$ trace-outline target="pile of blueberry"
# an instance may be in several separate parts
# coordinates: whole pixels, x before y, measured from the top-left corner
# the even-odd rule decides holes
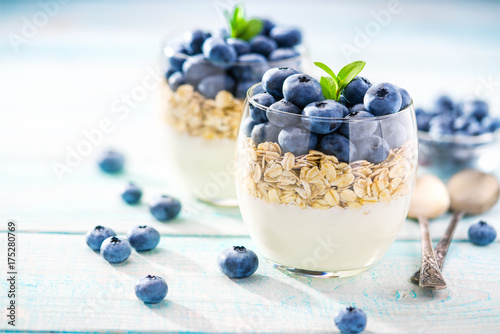
[[[86,238],[86,243],[92,250],[100,252],[104,259],[111,263],[120,263],[128,259],[131,254],[132,247],[138,252],[152,250],[159,244],[160,239],[160,235],[158,231],[152,227],[148,226],[138,226],[129,231],[126,238],[121,237],[117,237],[115,232],[110,228],[98,225],[87,233]]]
[[[159,243],[160,239],[160,235],[158,231],[152,227],[148,226],[138,226],[129,231],[126,238],[122,237],[117,237],[115,232],[110,228],[101,226],[97,226],[86,234],[86,243],[92,250],[100,252],[104,259],[111,263],[122,263],[130,257],[133,248],[138,252],[146,251],[154,249]],[[157,303],[164,299],[167,294],[168,288],[165,280],[157,276],[148,275],[137,282],[135,286],[135,292],[137,297],[145,303]]]
[[[421,108],[416,109],[417,126],[420,131],[428,132],[429,134],[437,137],[441,135],[449,135],[476,136],[497,131],[500,127],[500,118],[491,116],[489,106],[485,101],[479,100],[472,100],[461,103],[455,103],[449,96],[441,96],[436,101],[433,108],[429,110],[425,110]]]
[[[273,62],[296,58],[300,54],[295,48],[302,40],[301,32],[297,29],[278,26],[268,20],[262,20],[263,27],[259,34],[247,41],[242,39],[230,37],[226,29],[213,33],[196,30],[185,32],[183,41],[167,47],[174,53],[168,57],[168,67],[165,75],[170,87],[174,92],[181,84],[188,84],[192,86],[200,93],[207,98],[213,99],[219,91],[224,90],[228,91],[238,98],[244,98],[249,87],[260,81],[263,73],[272,66]]]
[[[317,80],[306,74],[299,73],[292,68],[282,67],[269,69],[262,78],[262,85],[257,87],[249,107],[249,117],[242,121],[242,132],[257,145],[263,142],[277,142],[284,152],[290,152],[297,156],[306,154],[311,150],[319,150],[329,155],[333,155],[343,162],[365,160],[378,164],[387,158],[391,149],[398,147],[405,143],[411,130],[397,118],[393,119],[379,120],[374,117],[394,114],[408,107],[411,103],[411,98],[407,91],[388,83],[373,85],[365,78],[357,76],[345,86],[338,100],[325,99],[321,85]]]

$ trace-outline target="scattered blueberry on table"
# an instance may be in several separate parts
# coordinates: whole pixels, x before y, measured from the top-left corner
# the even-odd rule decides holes
[[[231,278],[243,278],[247,277],[251,275],[257,270],[259,263],[257,255],[252,251],[247,249],[243,246],[235,246],[222,251],[219,255],[217,261],[219,268],[223,274]]]
[[[138,280],[134,287],[135,293],[138,298],[145,303],[158,303],[162,301],[166,296],[168,292],[168,286],[165,280],[158,276],[148,275]]]
[[[478,222],[478,223],[471,225],[468,231],[468,235],[471,242],[477,245],[485,246],[495,241],[497,235],[496,231],[493,226],[490,225],[483,221]]]
[[[132,248],[130,244],[126,238],[116,237],[115,235],[104,240],[100,248],[100,252],[103,257],[107,261],[111,263],[120,263],[128,259],[131,254]]]
[[[334,318],[335,324],[342,333],[350,334],[354,334],[361,333],[365,329],[367,322],[367,317],[364,311],[358,308],[354,307],[348,307],[340,310],[338,314]]]
[[[154,249],[159,243],[160,239],[160,235],[158,231],[152,227],[143,225],[144,226],[137,226],[135,227],[127,233],[127,238],[131,246],[137,251],[145,251]]]
[[[142,191],[138,186],[133,183],[130,182],[125,188],[121,195],[122,199],[128,204],[137,204],[141,199],[142,195]]]
[[[110,237],[115,236],[116,236],[116,233],[110,228],[98,225],[93,229],[89,231],[86,235],[86,242],[89,247],[93,250],[95,251],[99,251],[104,240]]]
[[[412,104],[412,99],[406,90],[386,82],[374,85],[366,78],[358,76],[365,65],[361,60],[344,66],[336,75],[327,65],[318,62],[314,63],[329,75],[319,80],[288,67],[273,68],[266,71],[262,79],[262,86],[266,93],[254,94],[249,106],[249,117],[242,121],[244,134],[249,135],[256,146],[264,142],[277,142],[284,153],[289,152],[296,156],[307,154],[311,150],[318,150],[329,155],[333,155],[343,162],[363,160],[373,163],[380,163],[386,160],[392,150],[401,146],[409,139],[408,117],[396,118],[386,117],[382,119],[376,117],[392,115],[407,109]]]
[[[495,117],[491,115],[489,106],[485,101],[479,100],[470,100],[463,102],[455,102],[447,96],[440,96],[437,100],[432,108],[425,110],[421,108],[416,109],[417,126],[420,131],[427,132],[433,136],[448,135],[476,136],[497,131],[500,127],[500,117]]]
[[[212,33],[200,30],[194,30],[185,32],[182,40],[168,46],[171,52],[169,57],[165,77],[170,87],[174,92],[180,85],[187,84],[192,85],[197,91],[207,98],[213,99],[218,92],[222,90],[228,91],[239,98],[244,98],[247,90],[250,86],[260,81],[264,72],[271,67],[273,62],[293,59],[301,55],[295,48],[302,42],[302,34],[298,29],[278,26],[266,19],[247,18],[242,5],[236,5],[232,12],[224,12],[229,28],[216,31]]]
[[[181,210],[181,204],[179,200],[170,196],[166,195],[161,195],[161,196],[154,198],[149,205],[150,212],[157,220],[163,222],[171,220],[178,216]]]
[[[125,156],[121,153],[115,150],[108,150],[101,153],[98,158],[98,165],[103,172],[110,174],[116,174],[122,172],[124,167],[125,161]]]

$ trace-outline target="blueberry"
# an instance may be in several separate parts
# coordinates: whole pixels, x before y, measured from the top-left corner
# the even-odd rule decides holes
[[[277,43],[279,47],[293,47],[301,43],[302,39],[302,34],[298,29],[292,28],[281,27],[277,26],[272,29],[269,34],[271,38],[273,38]]]
[[[277,46],[276,42],[272,39],[268,37],[262,35],[258,35],[252,39],[250,43],[251,52],[260,54],[266,57],[273,51],[277,48]]]
[[[480,100],[471,100],[473,101],[468,101],[463,104],[462,109],[462,110],[465,115],[469,115],[474,117],[479,121],[480,121],[485,117],[489,115],[489,108],[488,104],[484,101]]]
[[[184,40],[186,44],[186,48],[189,53],[193,55],[197,54],[202,52],[202,46],[207,37],[208,37],[207,34],[199,30],[192,30],[194,31],[189,31],[185,32],[184,36]]]
[[[450,114],[441,114],[431,118],[429,122],[429,133],[435,136],[439,136],[445,134],[450,135],[448,134],[453,134],[452,124],[453,120],[454,119],[448,115]]]
[[[343,95],[348,102],[353,105],[363,103],[364,96],[367,91],[372,85],[370,81],[363,77],[357,76],[345,87],[343,91]]]
[[[304,108],[307,104],[318,101],[321,101],[325,99],[322,93],[322,88],[319,82],[310,76],[305,74],[295,74],[286,78],[283,84],[283,93],[284,97],[287,101],[291,102],[301,108]]]
[[[466,130],[468,134],[472,136],[476,136],[484,134],[486,131],[478,121],[474,120],[474,121],[470,123]]]
[[[237,54],[237,56],[242,56],[240,55],[246,54],[250,52],[250,44],[247,42],[243,40],[235,38],[228,38],[226,41],[227,44],[233,47]]]
[[[162,222],[167,221],[173,219],[178,215],[181,210],[181,203],[176,199],[172,197],[165,195],[161,195],[153,200],[150,204],[149,207],[151,213],[157,220]]]
[[[214,99],[219,92],[223,90],[231,92],[235,89],[234,88],[235,84],[234,79],[229,76],[222,74],[217,75],[209,76],[201,80],[201,81],[198,85],[198,91],[204,96],[209,99]]]
[[[138,298],[145,303],[158,303],[162,301],[166,296],[168,292],[168,287],[166,282],[162,277],[152,275],[148,275],[138,280],[134,287],[135,293]]]
[[[483,118],[482,123],[483,128],[487,131],[494,132],[500,129],[500,118],[492,117],[486,116],[488,117]]]
[[[408,140],[408,135],[405,126],[395,120],[381,120],[380,125],[381,137],[386,141],[390,148],[396,148],[401,146]]]
[[[251,117],[247,117],[246,119],[242,121],[241,128],[242,133],[247,137],[251,137],[251,134],[253,129],[258,123],[255,122]]]
[[[167,81],[168,83],[168,79],[172,76],[171,75],[177,72],[176,70],[172,69],[168,69],[165,73],[165,78]]]
[[[187,58],[188,52],[184,46],[182,45],[175,45],[168,48],[174,53],[172,55],[168,57],[169,66],[169,70],[170,69],[174,71],[181,71],[183,63],[184,63]]]
[[[341,135],[336,133],[332,133],[324,136],[320,144],[320,150],[324,153],[328,155],[333,155],[343,162],[350,163],[348,162],[353,161],[356,155],[356,147],[345,137]]]
[[[235,90],[235,96],[238,98],[242,99],[246,98],[248,90],[254,85],[257,84],[253,81],[241,81],[237,83]],[[264,92],[264,90],[261,85],[257,85],[252,92],[252,95],[255,95]]]
[[[472,122],[477,122],[474,117],[470,116],[462,115],[453,120],[452,119],[451,128],[455,131],[463,131],[467,130],[467,129]]]
[[[120,263],[128,259],[131,254],[132,249],[130,243],[126,238],[122,238],[114,236],[111,236],[104,240],[102,243],[100,250],[101,255],[103,256],[105,260],[111,263]]]
[[[263,75],[268,68],[267,58],[262,55],[254,53],[248,53],[238,57],[237,62],[232,68],[231,70],[235,78],[240,81],[250,81],[256,83],[260,81]]]
[[[441,112],[445,111],[443,112],[454,110],[455,106],[452,99],[448,96],[446,95],[442,95],[437,98],[435,102],[435,107],[436,111]]]
[[[300,121],[299,116],[295,116],[301,114],[302,110],[296,106],[289,102],[283,99],[275,103],[273,103],[267,111],[267,117],[271,123],[279,127],[288,127],[296,124]]]
[[[253,251],[249,250],[242,246],[234,246],[234,247],[226,249],[219,254],[217,261],[219,268],[223,274],[231,278],[243,278],[247,277],[251,275],[257,270],[259,263],[258,257]]]
[[[127,234],[127,238],[131,246],[137,251],[145,251],[154,249],[159,243],[160,239],[160,235],[158,231],[152,227],[148,226],[137,226],[130,230]]]
[[[299,56],[299,53],[295,50],[291,48],[278,48],[274,50],[268,55],[268,59],[271,61],[275,61],[288,59],[293,58]]]
[[[101,246],[102,242],[106,239],[113,236],[116,236],[116,233],[111,229],[107,227],[105,227],[98,225],[100,226],[97,226],[86,234],[86,242],[89,247],[93,250],[95,251],[99,251]]]
[[[353,112],[366,111],[366,109],[363,103],[360,103],[355,105],[350,108],[350,112]],[[345,114],[344,118],[346,116]]]
[[[398,88],[400,94],[402,99],[400,110],[402,110],[406,108],[410,105],[412,100],[409,94],[406,90],[402,88]]]
[[[250,102],[249,105],[249,114],[252,119],[257,123],[262,123],[267,122],[266,109],[256,105],[259,104],[268,107],[275,103],[276,101],[273,96],[267,93],[261,93],[253,96],[253,101],[256,103]]]
[[[287,67],[278,67],[276,68],[271,68],[265,72],[262,78],[262,84],[263,88],[277,100],[283,99],[283,84],[286,79],[290,76],[298,73],[297,71],[291,68]]]
[[[220,67],[225,68],[229,66],[237,60],[237,54],[234,48],[230,45],[226,44],[224,40],[220,38],[214,37],[209,37],[204,43],[202,47],[204,57],[214,64]]]
[[[125,188],[121,195],[122,199],[128,204],[135,204],[139,202],[142,196],[142,191],[139,187],[132,183],[129,183]]]
[[[318,142],[318,138],[316,134],[312,133],[305,129],[298,127],[289,127],[284,129],[279,133],[278,142],[284,153],[285,152],[290,152],[296,156],[307,154],[311,150],[316,149]]]
[[[478,223],[471,225],[468,231],[468,235],[471,242],[477,245],[484,246],[489,244],[493,242],[496,238],[497,234],[495,228],[483,221],[478,222]]]
[[[312,132],[319,134],[327,134],[336,130],[341,124],[341,120],[332,120],[332,118],[341,119],[346,111],[348,114],[347,108],[343,105],[333,100],[323,100],[325,101],[315,102],[306,105],[301,114],[308,117],[302,117],[302,123],[305,128]]]
[[[282,129],[269,122],[265,122],[267,123],[262,123],[255,126],[254,127],[251,134],[251,138],[255,145],[265,142],[273,142],[278,143],[278,137]]]
[[[348,101],[346,99],[343,95],[340,95],[338,102],[347,107],[348,108],[350,108],[354,106]]]
[[[375,133],[378,127],[378,123],[374,120],[374,116],[370,113],[366,111],[352,111],[344,118],[347,120],[354,120],[342,123],[338,131],[347,138],[349,138],[352,140],[359,140],[370,136]],[[369,120],[370,118],[373,120]]]
[[[190,57],[183,65],[183,71],[187,83],[196,87],[200,81],[207,77],[223,73],[223,70],[213,65],[205,59],[202,54]]]
[[[391,114],[398,112],[400,109],[402,101],[402,97],[398,89],[393,85],[389,83],[379,83],[381,84],[374,85],[368,89],[364,97],[364,104],[367,111],[371,113],[375,116],[379,116]]]
[[[268,19],[261,19],[262,23],[263,23],[263,27],[261,33],[262,35],[269,36],[270,32],[275,26],[275,24],[271,21]]]
[[[430,122],[434,115],[427,113],[422,109],[418,107],[415,111],[416,118],[418,130],[423,131],[429,131],[430,126]]]
[[[375,164],[380,163],[386,160],[389,155],[390,149],[389,145],[383,138],[373,135],[360,141],[356,141],[355,144],[357,151],[357,160],[367,160],[367,161]]]
[[[340,310],[338,314],[336,315],[334,320],[335,324],[339,330],[343,333],[350,334],[354,334],[361,333],[365,329],[367,321],[367,317],[364,311],[360,309],[353,307],[348,307]]]
[[[210,33],[210,37],[215,37],[225,39],[229,39],[229,33],[227,29],[225,28],[221,28],[214,31],[212,31],[211,35]]]
[[[103,172],[111,174],[122,173],[125,162],[125,158],[123,154],[117,151],[113,150],[107,150],[101,154],[98,158],[98,165]]]
[[[172,91],[176,91],[180,85],[186,84],[186,80],[184,74],[180,72],[175,72],[168,78],[168,82],[169,86]]]

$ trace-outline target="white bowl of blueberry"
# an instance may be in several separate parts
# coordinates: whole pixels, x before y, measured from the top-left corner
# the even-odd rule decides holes
[[[429,169],[434,173],[444,178],[449,177],[460,170],[467,168],[473,168],[488,172],[494,170],[500,163],[500,118],[493,115],[487,102],[475,99],[456,104],[449,96],[441,96],[436,101],[433,107],[427,109],[417,108],[416,114],[419,142],[419,164]]]

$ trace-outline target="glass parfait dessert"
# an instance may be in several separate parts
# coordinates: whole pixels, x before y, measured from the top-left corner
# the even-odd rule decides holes
[[[163,57],[167,67],[165,71],[166,80],[163,88],[162,109],[167,125],[167,142],[169,153],[183,178],[184,182],[194,193],[196,197],[213,204],[228,206],[237,205],[234,181],[234,161],[236,145],[236,139],[246,92],[254,84],[260,81],[263,73],[271,67],[282,66],[301,67],[303,53],[298,46],[301,42],[301,34],[297,29],[278,27],[268,20],[246,19],[242,7],[237,5],[232,12],[227,14],[230,29],[211,33],[198,30],[186,32],[181,38],[168,41],[163,50]]]
[[[275,68],[265,72],[262,83],[249,90],[238,138],[238,194],[241,213],[251,236],[263,256],[278,268],[300,275],[331,277],[349,276],[364,271],[381,259],[395,239],[407,215],[416,174],[417,143],[415,117],[411,99],[407,91],[387,83],[372,85],[366,78],[356,76],[364,66],[364,62],[355,62],[344,67],[337,76],[324,64],[316,63],[331,75],[318,80],[289,68]]]

